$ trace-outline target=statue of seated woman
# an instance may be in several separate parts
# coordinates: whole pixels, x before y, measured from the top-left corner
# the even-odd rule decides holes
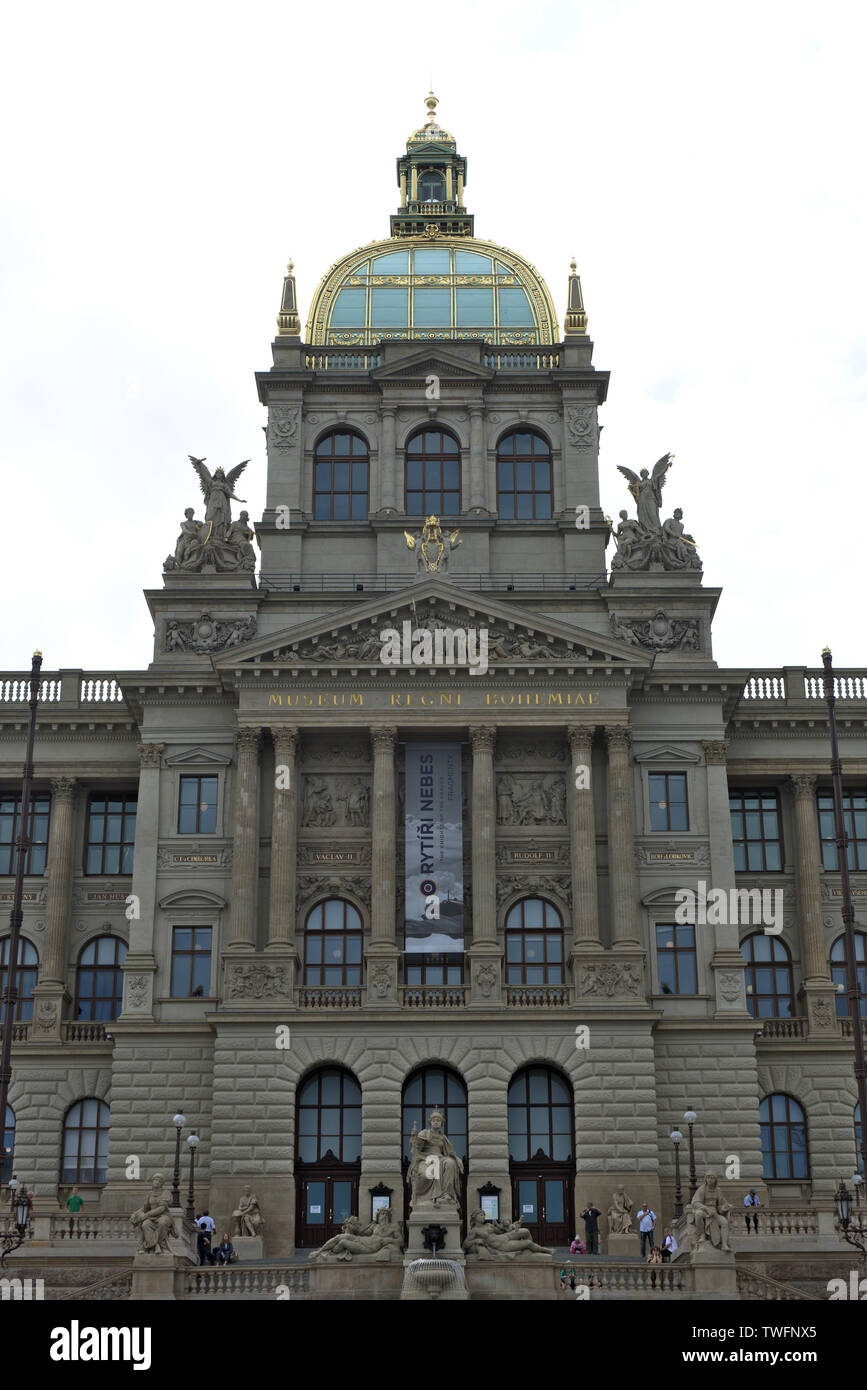
[[[151,1190],[146,1199],[142,1208],[131,1214],[130,1221],[134,1228],[140,1231],[139,1253],[157,1254],[170,1252],[168,1241],[169,1236],[178,1236],[168,1202],[168,1197],[163,1191],[163,1177],[158,1174],[153,1177]]]

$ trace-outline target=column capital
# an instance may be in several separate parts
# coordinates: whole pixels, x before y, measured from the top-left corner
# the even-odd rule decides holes
[[[275,749],[279,754],[283,753],[292,757],[296,751],[299,739],[299,730],[297,726],[272,726],[270,730]]]
[[[727,740],[709,740],[702,743],[705,755],[705,760],[707,765],[725,765],[727,760]]]
[[[380,413],[383,418],[394,417],[397,412],[397,406],[388,404],[382,404],[380,407]]]
[[[75,778],[61,776],[50,779],[50,783],[53,800],[73,803],[79,791],[79,785]]]
[[[393,752],[397,737],[398,730],[396,726],[381,726],[371,730],[371,741],[375,752]]]
[[[477,402],[471,402],[473,403],[468,403],[467,408],[471,418],[483,416],[485,408],[483,403]]]
[[[162,753],[165,747],[165,743],[143,743],[138,745],[138,749],[141,767],[159,768],[160,766]]]
[[[241,726],[235,730],[235,746],[238,751],[258,752],[261,741],[261,729],[257,727]]]
[[[794,774],[788,780],[793,792],[796,798],[812,798],[815,792],[817,781],[817,777],[812,774]]]
[[[631,729],[626,725],[605,725],[603,731],[609,750],[617,749],[628,750],[631,740]]]
[[[572,753],[589,754],[591,749],[596,726],[588,725],[568,725],[567,730],[567,735]]]
[[[478,752],[488,752],[493,753],[496,739],[496,727],[489,725],[471,725],[468,729],[470,736],[474,755]]]

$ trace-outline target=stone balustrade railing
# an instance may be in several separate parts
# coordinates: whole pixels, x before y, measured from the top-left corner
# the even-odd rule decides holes
[[[66,707],[91,706],[95,704],[115,704],[124,703],[122,691],[114,673],[108,672],[86,672],[79,669],[62,669],[56,672],[43,672],[40,678],[39,703]],[[30,678],[28,672],[5,673],[0,682],[0,705],[26,704],[30,696]]]
[[[302,986],[298,992],[298,1004],[299,1008],[318,1009],[343,1009],[360,1007],[362,1002],[362,988],[358,986],[323,987],[319,986]]]
[[[508,1006],[517,1008],[562,1007],[569,1005],[571,1001],[571,993],[568,986],[507,986],[504,991],[505,1001]]]
[[[128,1217],[117,1215],[81,1215],[74,1217],[58,1212],[50,1218],[50,1238],[52,1242],[91,1242],[101,1240],[124,1240],[134,1243],[135,1235]]]
[[[764,1274],[739,1266],[736,1272],[738,1292],[741,1299],[753,1299],[777,1301],[824,1301],[816,1296],[776,1280]]]
[[[418,1009],[463,1008],[467,1002],[468,986],[462,985],[454,986],[404,986],[402,990],[402,1002],[405,1007]]]
[[[307,1293],[310,1287],[311,1269],[274,1264],[253,1266],[233,1265],[222,1267],[194,1267],[183,1274],[183,1297],[190,1299],[221,1298],[242,1298],[257,1299],[276,1298],[279,1290],[283,1297]]]
[[[752,704],[803,704],[807,702],[825,702],[824,675],[822,670],[803,667],[787,667],[780,670],[751,673],[746,683],[741,699]],[[834,678],[834,690],[837,701],[854,702],[867,702],[867,670],[836,670]]]
[[[639,1262],[595,1261],[591,1260],[573,1260],[552,1268],[552,1275],[556,1288],[562,1288],[560,1270],[565,1269],[567,1294],[572,1292],[570,1281],[571,1273],[574,1269],[576,1285],[583,1284],[589,1288],[591,1299],[594,1291],[627,1294],[640,1293],[649,1296],[667,1293],[678,1297],[691,1288],[691,1269],[687,1264],[672,1263],[653,1266]]]
[[[762,1208],[759,1212],[759,1229],[762,1234],[778,1236],[811,1236],[818,1234],[818,1214],[816,1210],[810,1209],[788,1210],[784,1209]]]

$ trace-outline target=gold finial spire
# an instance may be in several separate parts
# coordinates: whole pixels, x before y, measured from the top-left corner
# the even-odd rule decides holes
[[[570,270],[573,275],[577,272],[577,263],[575,258],[573,254],[570,264]]]
[[[287,265],[287,273],[291,276],[294,270],[294,261],[290,258]]]
[[[433,126],[435,123],[435,111],[438,104],[438,100],[433,93],[432,88],[432,81],[428,97],[425,100],[425,104],[428,109],[428,118],[426,122],[426,126]]]

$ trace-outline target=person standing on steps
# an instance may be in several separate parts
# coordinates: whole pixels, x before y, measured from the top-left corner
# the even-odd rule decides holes
[[[653,1234],[657,1217],[648,1204],[642,1202],[637,1213],[637,1219],[639,1223],[639,1229],[641,1253],[641,1258],[645,1260],[648,1249],[652,1250],[654,1245]]]
[[[758,1217],[757,1210],[761,1205],[760,1201],[757,1196],[755,1189],[750,1189],[748,1193],[744,1198],[745,1218],[747,1233],[750,1231],[750,1221],[752,1216],[754,1233],[758,1234]]]
[[[584,1221],[587,1255],[599,1254],[599,1236],[598,1223],[602,1212],[595,1205],[591,1198],[581,1215]]]

